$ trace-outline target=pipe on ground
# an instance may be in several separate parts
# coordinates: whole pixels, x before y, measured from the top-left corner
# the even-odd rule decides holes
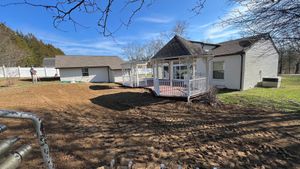
[[[0,124],[0,133],[1,133],[5,131],[6,131],[7,127],[4,125]]]
[[[31,152],[32,148],[30,145],[25,145],[16,150],[13,154],[9,155],[9,157],[5,159],[5,160],[1,165],[0,163],[0,168],[3,169],[14,169],[18,168],[25,157]]]
[[[0,142],[0,157],[9,151],[10,149],[14,144],[15,143],[19,140],[19,137],[15,137],[7,139],[6,139]]]
[[[26,112],[21,112],[5,110],[0,110],[0,119],[1,117],[6,118],[10,118],[29,119],[33,121],[34,125],[39,142],[42,155],[44,162],[47,168],[48,169],[54,169],[54,168],[51,157],[50,158],[49,147],[47,143],[46,134],[45,134],[43,125],[42,121],[39,117],[34,114]]]

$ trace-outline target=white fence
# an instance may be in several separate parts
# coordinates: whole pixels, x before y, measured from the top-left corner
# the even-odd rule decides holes
[[[30,78],[31,76],[30,71],[30,67],[8,67],[2,66],[0,69],[0,78],[11,77],[26,78]],[[35,67],[37,68],[33,68],[37,71],[37,76],[40,77],[59,77],[59,70],[52,67]]]

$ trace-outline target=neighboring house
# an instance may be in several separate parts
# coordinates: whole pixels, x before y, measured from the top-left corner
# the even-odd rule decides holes
[[[151,58],[151,62],[154,74],[153,81],[154,86],[147,86],[154,90],[157,95],[162,96],[176,96],[189,98],[195,95],[206,92],[210,86],[215,86],[219,88],[225,88],[237,90],[244,90],[255,87],[261,82],[263,77],[277,77],[277,72],[279,55],[273,42],[268,34],[261,35],[232,40],[216,44],[207,43],[187,40],[181,37],[176,36],[167,43],[155,56]]]
[[[120,58],[116,56],[72,56],[60,55],[56,56],[55,63],[55,67],[59,69],[60,73],[60,81],[73,82],[122,82],[122,69],[121,65],[124,61]]]
[[[54,68],[55,66],[55,57],[51,57],[53,58],[45,58],[44,57],[42,66],[45,67]]]

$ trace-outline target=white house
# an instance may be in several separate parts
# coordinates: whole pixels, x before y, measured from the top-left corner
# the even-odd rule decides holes
[[[121,65],[124,61],[120,58],[116,56],[72,56],[60,55],[56,57],[55,62],[55,66],[60,72],[60,80],[66,82],[122,82],[122,69]]]
[[[266,34],[249,37],[223,42],[218,44],[214,44],[187,40],[181,37],[176,36],[167,43],[161,50],[157,52],[155,56],[151,58],[151,62],[153,69],[153,86],[145,86],[153,89],[158,96],[172,96],[185,97],[189,98],[207,91],[210,85],[220,88],[225,88],[237,90],[245,90],[257,86],[262,80],[262,78],[269,77],[273,78],[277,77],[277,72],[279,55],[275,46],[270,36]],[[139,79],[138,81],[143,81],[143,79]],[[149,79],[144,80],[149,81]]]

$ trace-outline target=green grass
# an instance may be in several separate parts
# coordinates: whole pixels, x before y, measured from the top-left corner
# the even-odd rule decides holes
[[[218,95],[219,99],[225,103],[238,104],[244,106],[251,106],[265,108],[270,108],[279,110],[284,111],[300,111],[300,75],[283,75],[282,80],[281,87],[277,89],[278,88],[258,88],[250,89],[245,91],[227,92],[220,92]]]

